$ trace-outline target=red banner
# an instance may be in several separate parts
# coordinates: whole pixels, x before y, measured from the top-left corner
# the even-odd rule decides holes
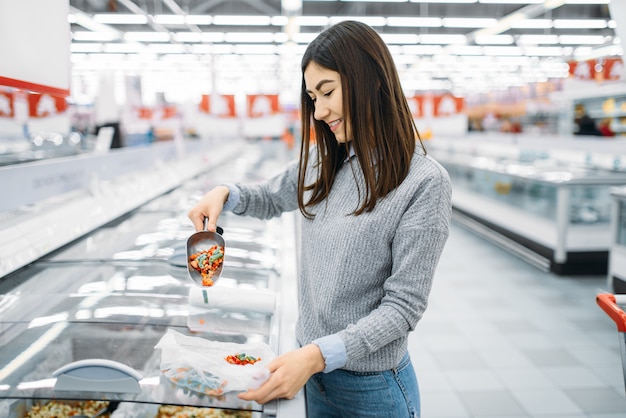
[[[235,99],[235,95],[219,95],[215,96],[209,95],[203,95],[198,109],[203,113],[212,114],[216,116],[225,118],[236,117]],[[212,97],[216,98],[212,102]]]
[[[436,95],[429,94],[425,95],[419,95],[408,98],[409,106],[411,109],[413,116],[418,118],[429,117],[444,117],[463,113],[465,109],[465,102],[463,98],[454,96],[450,94]]]
[[[576,61],[568,62],[570,78],[571,77],[582,80],[597,81],[597,82],[623,80],[625,71],[623,61],[621,58],[601,58],[599,59],[595,59],[577,62]]]
[[[13,118],[14,114],[13,101],[13,97],[12,93],[0,91],[0,117],[4,117]]]
[[[33,118],[38,118],[47,117],[65,112],[69,108],[65,97],[61,96],[48,94],[30,93],[28,96],[29,116]]]
[[[278,95],[270,95],[265,94],[261,95],[247,95],[247,115],[252,118],[259,117],[267,116],[279,113],[280,109],[279,103],[279,99]]]
[[[624,79],[626,71],[622,59],[618,58],[609,58],[604,60],[603,71],[603,78],[606,80],[620,80]]]

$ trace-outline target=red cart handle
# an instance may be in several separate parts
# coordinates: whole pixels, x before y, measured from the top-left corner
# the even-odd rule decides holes
[[[616,297],[612,294],[604,293],[597,295],[596,300],[597,304],[602,308],[615,323],[619,332],[626,332],[626,314],[616,303]]]

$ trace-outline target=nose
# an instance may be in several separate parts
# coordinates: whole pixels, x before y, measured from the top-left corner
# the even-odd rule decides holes
[[[325,106],[318,100],[316,104],[315,105],[314,115],[313,115],[316,120],[320,121],[327,117],[329,113],[329,110],[327,106]]]

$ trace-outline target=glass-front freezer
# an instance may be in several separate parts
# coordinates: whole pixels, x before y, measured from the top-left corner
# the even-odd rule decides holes
[[[222,181],[246,181],[248,164],[233,164],[204,174],[124,215],[0,280],[0,417],[23,418],[36,408],[55,407],[94,408],[105,403],[112,406],[110,416],[147,418],[184,409],[198,417],[304,417],[304,398],[301,392],[292,400],[279,400],[264,405],[238,400],[233,384],[245,376],[245,367],[263,367],[273,356],[296,347],[293,322],[297,314],[297,294],[295,232],[293,213],[268,222],[224,213],[218,223],[224,228],[225,254],[222,274],[213,287],[197,287],[189,278],[187,268],[186,240],[195,231],[185,213],[207,189]],[[166,355],[172,347],[162,345],[172,340],[188,338],[181,346],[211,343],[224,350],[231,346],[246,351],[260,363],[240,367],[226,377],[210,367],[197,365],[210,360],[221,370],[225,357],[208,354],[190,366],[165,368]],[[255,356],[255,349],[266,354]]]
[[[622,294],[626,294],[626,186],[612,189],[613,206],[612,229],[612,241],[609,259],[608,286],[615,293]]]
[[[435,156],[449,172],[453,186],[453,206],[455,219],[497,242],[541,268],[557,274],[606,274],[611,231],[611,188],[626,183],[626,173],[605,170],[544,164],[532,164],[509,160],[442,153]]]

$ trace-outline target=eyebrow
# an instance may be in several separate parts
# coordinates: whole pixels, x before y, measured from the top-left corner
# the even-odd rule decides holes
[[[322,79],[324,80],[320,80],[315,87],[315,90],[319,91],[321,87],[325,84],[330,82],[334,82],[336,80],[326,79]],[[307,89],[306,91],[309,93],[313,92],[312,91]]]

